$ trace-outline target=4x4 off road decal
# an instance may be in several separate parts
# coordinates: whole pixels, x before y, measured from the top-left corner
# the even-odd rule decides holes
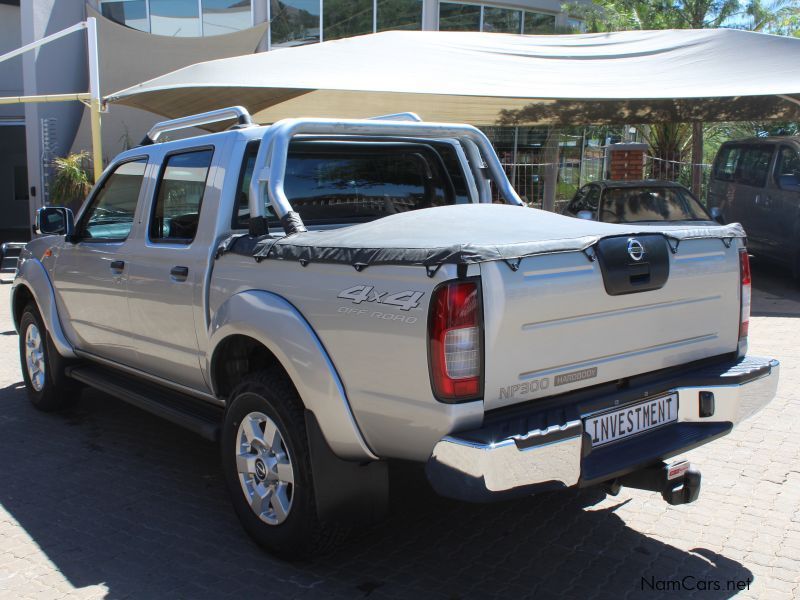
[[[420,306],[420,300],[424,297],[424,292],[412,291],[413,290],[392,293],[376,291],[373,286],[358,285],[340,292],[337,297],[341,299],[346,299],[350,300],[355,304],[360,304],[363,302],[370,302],[390,306],[394,306],[398,307],[402,310],[407,311]]]

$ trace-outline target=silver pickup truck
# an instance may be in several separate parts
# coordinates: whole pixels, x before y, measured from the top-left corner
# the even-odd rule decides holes
[[[223,469],[235,509],[245,529],[259,544],[284,557],[305,557],[331,547],[353,524],[377,520],[388,502],[388,460],[424,463],[429,482],[439,494],[468,501],[484,501],[557,489],[601,485],[612,494],[625,485],[658,492],[672,505],[697,499],[701,474],[685,460],[664,462],[723,435],[774,397],[779,362],[746,355],[751,276],[741,226],[609,224],[579,220],[525,207],[509,183],[485,135],[471,126],[419,122],[412,114],[364,120],[285,120],[268,127],[254,126],[244,108],[236,107],[157,124],[140,146],[115,157],[77,215],[55,206],[39,210],[38,236],[22,253],[11,295],[25,385],[36,408],[55,411],[73,400],[83,385],[92,386],[220,442]],[[163,132],[234,118],[238,123],[224,132],[155,144]]]

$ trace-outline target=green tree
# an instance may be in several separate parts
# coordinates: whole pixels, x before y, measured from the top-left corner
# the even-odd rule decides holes
[[[51,204],[68,207],[76,210],[87,196],[93,183],[91,172],[91,160],[88,152],[84,151],[77,153],[70,154],[65,157],[59,157],[54,160],[55,174],[50,191]]]

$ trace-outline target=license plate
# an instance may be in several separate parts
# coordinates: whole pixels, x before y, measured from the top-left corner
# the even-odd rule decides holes
[[[593,447],[599,446],[613,442],[677,421],[678,415],[678,393],[674,392],[663,396],[633,404],[622,408],[591,416],[584,419],[584,429],[591,437],[591,442]]]

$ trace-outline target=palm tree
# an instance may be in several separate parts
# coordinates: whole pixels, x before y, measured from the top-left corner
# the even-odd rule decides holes
[[[91,161],[88,152],[83,151],[54,159],[55,175],[50,191],[51,203],[57,205],[68,207],[74,209],[78,208],[89,192],[93,183],[91,175]]]

